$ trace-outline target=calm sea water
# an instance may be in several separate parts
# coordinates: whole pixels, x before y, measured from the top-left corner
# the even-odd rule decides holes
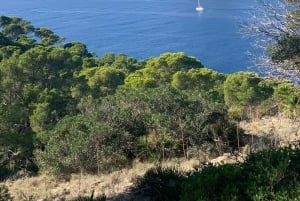
[[[201,13],[194,11],[198,0],[71,0],[0,0],[0,15],[17,16],[32,22],[35,27],[48,27],[59,35],[65,37],[67,42],[74,41],[79,41],[87,44],[89,50],[100,56],[108,52],[121,53],[140,59],[144,59],[153,56],[157,56],[165,52],[177,52],[182,51],[189,55],[197,57],[205,66],[225,73],[229,73],[242,70],[248,70],[251,66],[251,59],[247,56],[246,51],[255,51],[250,44],[251,40],[243,38],[239,31],[239,21],[249,18],[249,14],[255,2],[247,0],[201,0],[204,9]]]

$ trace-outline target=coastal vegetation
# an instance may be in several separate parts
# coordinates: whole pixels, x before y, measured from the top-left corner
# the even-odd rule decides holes
[[[65,178],[74,173],[88,174],[100,174],[131,167],[134,161],[151,162],[160,162],[182,157],[186,159],[195,158],[202,154],[220,156],[226,153],[239,153],[245,143],[242,139],[246,134],[239,126],[239,121],[276,114],[284,114],[291,118],[298,118],[300,111],[300,85],[287,80],[263,77],[254,72],[238,72],[230,74],[223,74],[207,68],[197,59],[184,53],[164,53],[159,56],[140,60],[121,54],[108,53],[99,57],[88,51],[86,45],[80,42],[63,43],[64,39],[47,28],[35,28],[29,21],[16,17],[0,16],[0,180],[38,174],[47,174]],[[216,166],[207,164],[189,172],[174,168],[172,169],[158,167],[147,171],[145,175],[136,181],[136,190],[146,189],[152,200],[274,200],[299,200],[299,192],[299,147],[296,143],[295,147],[277,147],[250,154],[242,164]],[[293,47],[289,41],[295,38],[288,35],[279,40],[277,46],[270,47],[271,58],[276,62],[280,59],[275,55],[295,54],[291,58],[294,63],[299,56],[299,49]],[[8,200],[12,199],[6,186],[0,186],[0,200]],[[76,200],[105,200],[105,195],[97,198],[87,198],[81,197]]]
[[[257,7],[250,12],[251,19],[244,22],[242,26],[242,31],[244,35],[252,37],[255,41],[253,45],[258,49],[262,49],[264,53],[258,55],[254,55],[253,60],[255,60],[256,65],[260,67],[268,76],[279,76],[291,79],[300,83],[299,74],[299,46],[300,42],[299,33],[300,20],[299,16],[299,0],[259,0],[259,7]]]

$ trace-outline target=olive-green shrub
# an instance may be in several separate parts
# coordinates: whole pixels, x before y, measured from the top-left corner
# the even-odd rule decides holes
[[[91,196],[80,196],[75,198],[69,201],[106,201],[106,196],[104,195],[99,195],[101,196],[94,197],[93,193]]]
[[[199,171],[194,172],[189,176],[184,185],[183,192],[181,196],[181,201],[229,201],[227,200],[236,201],[240,200],[240,191],[239,187],[241,182],[240,177],[241,179],[241,168],[237,165],[231,165],[214,166],[210,164]]]
[[[193,172],[186,180],[183,186],[184,186],[180,199],[182,201],[237,201],[241,200],[248,201],[267,201],[300,200],[300,151],[299,146],[293,148],[291,147],[265,150],[252,154],[241,164],[230,164],[218,166],[209,165],[198,171]]]
[[[299,186],[300,178],[299,174],[300,172],[300,152],[299,147],[296,149],[290,147],[284,148],[264,150],[249,156],[242,166],[243,180],[242,190],[245,196],[250,200],[261,200],[259,201],[268,200],[281,200],[282,196],[286,197],[286,200],[291,200],[295,199],[300,196]]]
[[[182,170],[177,168],[171,167],[164,168],[162,167],[157,167],[150,169],[146,172],[144,176],[138,179],[136,184],[136,188],[143,192],[149,196],[150,196],[152,201],[174,201],[179,200],[179,197],[181,193],[183,186],[183,184],[186,178],[186,173]]]

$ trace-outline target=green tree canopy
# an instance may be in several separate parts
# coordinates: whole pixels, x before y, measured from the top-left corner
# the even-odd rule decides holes
[[[101,96],[105,95],[110,94],[115,91],[118,86],[123,84],[124,83],[125,75],[124,71],[111,67],[95,67],[93,68],[88,68],[83,70],[79,73],[79,77],[82,76],[86,79],[87,83],[87,84],[90,88],[95,96]]]
[[[2,33],[6,35],[9,38],[14,41],[16,41],[18,37],[22,35],[26,35],[34,31],[34,27],[31,24],[31,23],[20,18],[16,17],[11,17],[1,16],[0,19],[0,26]]]
[[[159,85],[159,84],[163,84],[170,83],[172,79],[173,74],[179,71],[184,71],[188,70],[192,68],[202,68],[203,66],[196,58],[188,56],[181,52],[179,53],[166,53],[162,54],[158,57],[149,59],[145,61],[145,67],[130,74],[125,80],[125,85],[130,86],[136,88],[142,88],[155,87]]]
[[[252,106],[257,104],[261,101],[265,99],[269,96],[272,95],[272,91],[268,86],[264,86],[263,83],[264,83],[262,78],[260,78],[258,74],[250,72],[238,72],[228,75],[227,77],[224,84],[224,98],[226,105],[231,106]]]
[[[61,43],[61,42],[65,39],[57,35],[52,31],[46,28],[42,27],[43,28],[37,28],[35,31],[35,35],[41,39],[40,43],[46,46],[53,45]]]
[[[210,98],[218,102],[223,102],[224,97],[223,96],[223,85],[226,78],[225,74],[218,73],[215,71],[205,68],[201,68],[197,69],[191,69],[187,71],[179,71],[173,75],[172,85],[177,88],[183,90],[192,90],[197,91],[208,98]]]

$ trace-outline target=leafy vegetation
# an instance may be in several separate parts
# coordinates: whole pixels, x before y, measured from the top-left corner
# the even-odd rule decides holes
[[[242,174],[240,169],[238,165],[234,165],[226,164],[228,165],[217,166],[209,165],[203,168],[202,170],[194,172],[188,177],[185,184],[183,185],[184,187],[181,198],[182,201],[217,201],[221,200],[225,201],[230,200],[234,201],[235,200],[245,200],[240,197],[239,188],[242,179]]]
[[[267,52],[266,54],[255,55],[259,67],[263,69],[267,75],[270,75],[284,77],[299,82],[299,73],[300,37],[299,33],[300,5],[298,0],[278,0],[274,1],[262,0],[258,2],[260,5],[250,13],[251,17],[244,25],[244,34],[252,37],[253,35],[255,41],[253,45]]]
[[[20,172],[45,172],[57,175],[76,173],[102,173],[129,166],[133,160],[148,161],[161,161],[176,157],[190,158],[196,156],[202,151],[221,155],[225,152],[234,152],[242,145],[238,137],[244,133],[238,128],[238,121],[250,118],[254,115],[262,116],[270,113],[283,112],[296,118],[300,111],[300,86],[289,81],[264,78],[253,72],[239,72],[227,75],[205,68],[202,63],[195,58],[181,53],[164,53],[159,56],[139,61],[123,54],[117,55],[109,53],[99,58],[88,51],[86,45],[79,42],[63,43],[64,39],[47,28],[37,28],[21,18],[0,16],[0,168],[0,179],[3,180]],[[250,155],[243,164],[214,166],[208,165],[201,169],[189,173],[173,168],[151,168],[137,183],[137,188],[146,190],[154,200],[221,200],[294,200],[298,200],[300,195],[299,178],[299,147],[293,148],[285,148],[266,150]],[[288,38],[283,38],[270,48],[271,57],[275,61],[290,60],[297,61],[296,55],[299,51]],[[0,199],[12,200],[6,186],[0,186]],[[79,197],[74,200],[105,200],[105,195],[96,198],[90,197]],[[294,58],[288,58],[291,53]]]
[[[105,195],[101,195],[96,197],[95,198],[93,192],[92,195],[90,197],[86,196],[80,196],[69,201],[106,201],[106,197]]]
[[[163,160],[178,156],[187,158],[195,156],[200,151],[207,151],[207,146],[211,147],[209,151],[217,155],[236,149],[240,146],[237,137],[237,125],[234,120],[239,120],[251,117],[249,110],[263,114],[274,107],[267,104],[271,100],[279,109],[293,115],[298,115],[300,97],[299,86],[290,82],[263,78],[253,72],[241,72],[225,75],[206,68],[195,58],[181,53],[165,53],[159,56],[140,61],[122,54],[118,55],[108,53],[99,58],[88,51],[86,45],[79,42],[63,43],[64,39],[47,28],[36,28],[27,21],[17,17],[1,16],[0,21],[0,112],[0,160],[1,180],[22,170],[29,171],[45,171],[56,174],[68,174],[78,172],[98,173],[128,166],[134,158],[142,161]]]
[[[192,175],[187,178],[180,201],[199,201],[212,200],[217,201],[240,200],[252,201],[275,200],[299,200],[299,181],[299,155],[300,157],[299,147],[295,148],[288,147],[288,148],[273,149],[269,150],[264,150],[249,156],[243,164],[230,164],[218,166],[209,165],[203,168],[202,170],[193,172]]]
[[[149,169],[142,178],[138,179],[136,184],[136,188],[140,191],[141,191],[148,196],[150,196],[152,201],[172,201],[179,200],[180,195],[182,191],[184,182],[186,179],[186,174],[184,171],[177,168],[170,168],[154,167],[156,168]]]

